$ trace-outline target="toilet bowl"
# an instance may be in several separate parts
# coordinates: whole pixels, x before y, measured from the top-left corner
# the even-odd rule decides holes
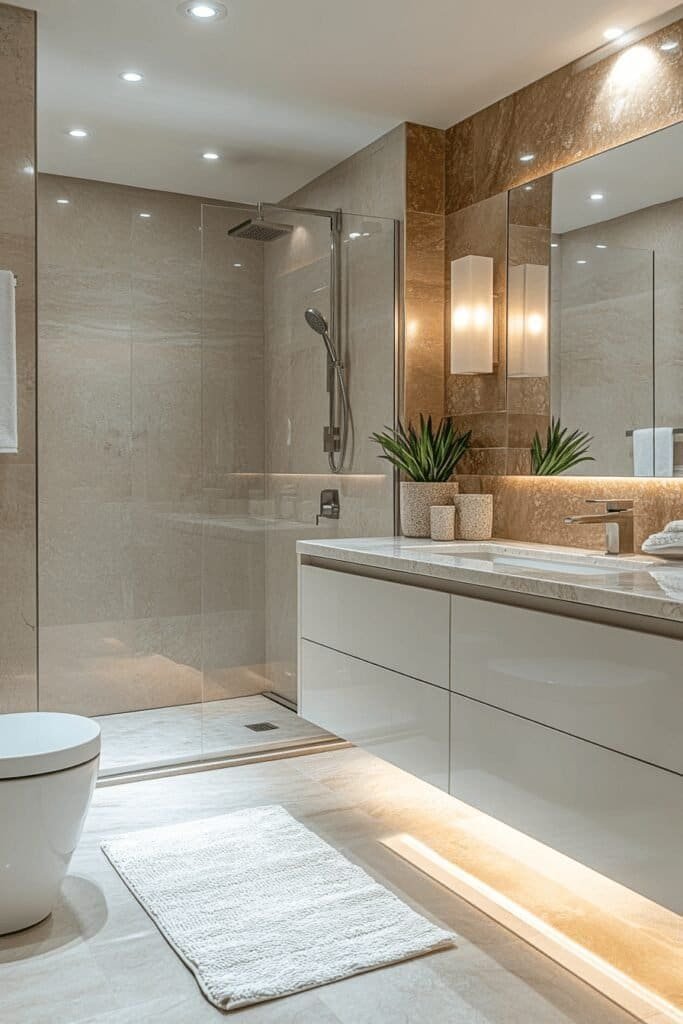
[[[49,916],[58,899],[60,887],[79,839],[95,785],[100,751],[100,727],[94,720],[75,715],[43,712],[0,715],[0,935],[26,928]]]

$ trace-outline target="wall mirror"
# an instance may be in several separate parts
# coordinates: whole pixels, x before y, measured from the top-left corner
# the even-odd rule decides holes
[[[520,186],[508,194],[508,343],[507,352],[508,410],[533,433],[555,415],[571,430],[587,431],[593,437],[590,452],[594,459],[569,470],[571,475],[683,477],[683,124],[678,124]]]

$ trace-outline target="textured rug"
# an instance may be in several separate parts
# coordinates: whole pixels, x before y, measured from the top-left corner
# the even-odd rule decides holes
[[[456,936],[425,919],[296,820],[282,806],[265,806],[238,811],[227,815],[127,834],[102,844],[104,853],[175,951],[190,968],[207,998],[220,1009],[232,1009],[298,992],[453,945]]]

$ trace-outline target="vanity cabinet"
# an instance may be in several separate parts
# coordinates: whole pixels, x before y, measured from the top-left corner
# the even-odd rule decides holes
[[[303,687],[301,714],[307,719],[445,791],[449,789],[449,694],[447,690],[414,679],[386,668],[380,667],[304,639],[301,645],[301,668],[304,679],[315,679],[315,685]]]
[[[548,611],[517,606],[432,585],[376,577],[384,574],[301,563],[299,619],[299,712],[306,718],[572,858],[680,913],[683,909],[680,861],[683,854],[683,753],[679,728],[683,717],[683,642],[675,639],[554,614],[550,599]]]
[[[310,566],[301,566],[300,634],[310,640],[427,682],[448,688],[450,674],[449,657],[450,600],[447,594]]]
[[[683,887],[681,883],[681,853],[683,849],[682,778],[675,774],[470,699],[454,694],[451,704],[451,743],[450,794],[579,862],[677,912],[683,911]]]
[[[683,645],[677,640],[461,596],[451,597],[452,654],[451,687],[454,691],[664,768],[683,773]]]

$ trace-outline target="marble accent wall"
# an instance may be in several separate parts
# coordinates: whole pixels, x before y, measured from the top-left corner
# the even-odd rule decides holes
[[[683,20],[679,20],[628,48],[592,64],[580,59],[521,89],[449,128],[446,134],[446,210],[447,214],[596,154],[683,120],[683,91],[680,84],[683,71]],[[680,42],[678,49],[662,52],[658,45],[668,39]],[[520,162],[520,155],[534,153],[532,162]]]
[[[537,199],[540,185],[552,171],[683,120],[683,19],[624,50],[597,61],[581,60],[558,70],[449,128],[445,134],[445,180],[443,209],[445,214],[445,357],[448,361],[448,272],[451,255],[465,250],[474,222],[480,238],[507,231],[501,208],[493,225],[486,216],[508,191],[533,180]],[[559,525],[564,514],[581,511],[584,497],[613,494],[620,486],[636,496],[640,537],[683,513],[683,484],[676,482],[597,480],[593,478],[552,480],[524,479],[505,475],[528,472],[527,446],[535,429],[547,420],[549,395],[540,381],[504,381],[501,373],[461,381],[449,375],[447,363],[443,383],[446,412],[474,430],[475,449],[461,468],[463,489],[492,491],[496,497],[496,533],[501,536],[582,546],[600,545],[601,529],[570,532]],[[539,220],[521,218],[509,237],[510,258],[515,259],[514,250],[537,246],[548,227]],[[423,373],[418,359],[408,368],[406,394],[419,392],[420,383],[410,379]],[[433,353],[424,360],[424,379],[432,384]],[[658,48],[665,38],[679,41],[679,48],[664,52]],[[424,173],[430,181],[433,174],[423,153]],[[657,388],[666,389],[666,374],[659,373]],[[533,162],[520,162],[523,153],[534,153]],[[413,305],[413,318],[419,319],[420,304]]]
[[[41,708],[91,714],[102,714],[190,702],[263,688],[253,680],[263,662],[263,533],[247,523],[246,472],[262,473],[262,262],[241,260],[243,243],[223,241],[212,250],[212,224],[207,224],[205,273],[202,277],[202,203],[196,198],[49,175],[39,175],[39,555]],[[252,430],[245,430],[246,413],[255,409]],[[232,213],[231,224],[245,215]]]
[[[565,525],[565,516],[584,514],[591,509],[585,504],[587,498],[631,498],[634,502],[634,541],[637,552],[644,540],[668,522],[683,517],[683,484],[677,479],[655,481],[643,478],[496,476],[464,477],[463,490],[492,493],[494,497],[494,536],[513,540],[599,549],[603,547],[605,541],[603,525]]]
[[[407,421],[416,420],[420,413],[430,414],[437,419],[444,415],[445,331],[444,309],[448,285],[444,272],[446,222],[444,217],[445,185],[445,133],[441,130],[407,122],[406,127],[406,204],[404,238],[404,291],[405,313],[404,394],[403,416]]]
[[[36,28],[34,12],[0,4],[0,121],[3,139],[0,145],[0,268],[12,270],[17,278],[16,298],[19,454],[0,454],[0,565],[3,579],[0,588],[0,713],[35,710],[37,706],[36,579],[36,532],[35,499],[36,477],[35,394],[36,323],[35,316],[35,270],[36,248],[35,208],[35,106]]]

